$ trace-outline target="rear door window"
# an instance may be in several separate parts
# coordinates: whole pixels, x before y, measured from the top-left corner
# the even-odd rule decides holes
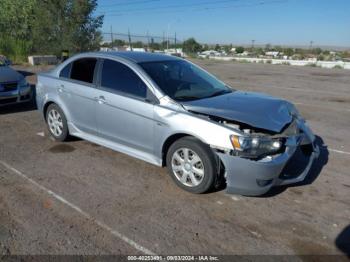
[[[147,86],[139,76],[132,70],[127,66],[121,63],[111,60],[106,59],[103,63],[101,78],[101,86],[110,90],[117,92],[121,92],[128,95],[134,96],[140,98],[146,98],[147,94]]]
[[[70,78],[76,80],[88,83],[93,83],[94,75],[95,68],[97,60],[96,58],[83,58],[77,60],[73,62],[71,70]]]

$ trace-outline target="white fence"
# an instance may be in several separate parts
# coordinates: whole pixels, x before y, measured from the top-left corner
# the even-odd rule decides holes
[[[45,55],[41,56],[30,56],[28,57],[28,61],[31,65],[48,64],[57,64],[58,61],[56,56],[52,55]]]
[[[261,63],[282,64],[287,64],[297,66],[306,66],[312,64],[313,64],[320,67],[327,68],[333,68],[337,66],[339,66],[345,69],[350,69],[350,62],[334,61],[324,61],[302,60],[275,59],[257,58],[231,57],[223,57],[209,56],[209,59],[212,59],[226,61],[232,61],[234,60],[238,61],[242,61],[254,63]]]

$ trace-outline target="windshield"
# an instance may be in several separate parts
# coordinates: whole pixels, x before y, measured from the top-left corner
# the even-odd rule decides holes
[[[163,61],[140,63],[140,66],[143,68],[162,90],[168,96],[177,101],[188,101],[206,98],[220,95],[232,92],[232,90],[228,87],[225,84],[198,67],[185,61],[179,60],[177,61]]]

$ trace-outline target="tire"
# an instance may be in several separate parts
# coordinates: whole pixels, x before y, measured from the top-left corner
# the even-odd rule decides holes
[[[167,153],[166,162],[168,170],[172,178],[179,187],[191,193],[200,194],[209,191],[215,185],[217,177],[216,159],[209,146],[192,137],[184,137],[174,142],[170,147]]]
[[[62,142],[67,140],[69,136],[67,121],[65,116],[63,112],[58,105],[54,104],[52,104],[47,108],[46,115],[46,121],[48,130],[51,136],[57,141]]]

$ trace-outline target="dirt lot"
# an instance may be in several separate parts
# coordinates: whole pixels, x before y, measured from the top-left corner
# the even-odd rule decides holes
[[[321,155],[305,184],[289,187],[277,188],[264,197],[246,197],[226,194],[222,191],[201,195],[192,195],[177,188],[165,170],[108,149],[78,139],[67,143],[56,143],[49,138],[44,124],[38,112],[31,106],[13,106],[0,109],[0,254],[200,254],[341,254],[350,253],[350,71],[302,67],[283,66],[197,60],[196,62],[237,89],[263,92],[290,100],[295,103],[317,135],[321,150]],[[24,71],[42,70],[22,67]],[[33,82],[36,76],[28,74]]]

